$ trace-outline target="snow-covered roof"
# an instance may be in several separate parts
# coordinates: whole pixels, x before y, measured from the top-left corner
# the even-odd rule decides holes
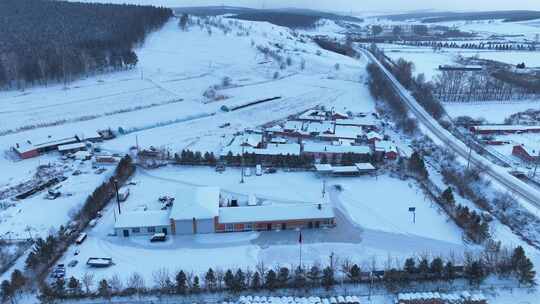
[[[18,153],[22,153],[34,150],[51,146],[57,146],[69,144],[74,143],[79,141],[77,137],[73,136],[74,137],[60,138],[56,138],[52,136],[47,136],[49,137],[36,140],[28,141],[21,143],[15,144],[14,148]]]
[[[357,117],[346,119],[338,119],[335,121],[336,125],[340,125],[359,126],[376,126],[376,120],[373,118],[369,116],[364,116],[366,117]]]
[[[336,166],[332,167],[332,172],[335,173],[355,173],[359,172],[359,169],[355,166]]]
[[[334,131],[334,125],[332,122],[324,121],[322,122],[313,122],[309,123],[307,127],[304,131],[306,131],[309,133],[333,133]]]
[[[284,144],[288,142],[286,138],[282,137],[274,137],[270,139],[270,142],[273,143]]]
[[[362,146],[340,145],[330,145],[323,143],[316,143],[310,142],[304,144],[304,152],[311,153],[344,153],[367,154],[371,154],[371,149],[367,146]]]
[[[250,147],[244,147],[243,151],[247,154],[266,155],[300,155],[300,145],[295,143],[281,144],[275,144],[271,143],[273,144],[268,144],[266,148],[259,149]],[[242,147],[238,146],[230,146],[222,149],[221,155],[227,155],[230,151],[234,155],[242,155]]]
[[[305,204],[292,204],[276,205],[278,204],[256,206],[252,207],[235,207],[219,208],[219,223],[226,224],[231,223],[269,222],[274,221],[301,220],[308,219],[329,219],[334,218],[334,212],[332,206],[328,204]]]
[[[336,126],[334,135],[338,138],[342,138],[355,139],[364,134],[364,132],[361,127],[355,126],[350,126],[338,125],[340,126]]]
[[[156,210],[158,211],[133,211],[123,212],[117,216],[117,220],[114,227],[117,228],[130,228],[149,227],[166,226],[170,224],[168,211]]]
[[[65,151],[69,151],[69,150],[85,148],[86,146],[87,145],[83,142],[79,142],[75,143],[69,144],[59,146],[58,149],[60,152]]]
[[[236,141],[233,144],[243,145],[241,144],[248,145],[254,147],[258,146],[263,141],[263,137],[262,134],[254,133],[250,133],[238,137],[234,140]]]
[[[321,172],[332,172],[332,165],[328,164],[315,164],[314,166],[316,170],[316,171]]]
[[[363,171],[368,170],[375,170],[375,167],[370,163],[356,163],[355,165],[358,169],[359,170]]]
[[[220,193],[220,189],[216,187],[198,187],[193,189],[193,191],[183,192],[181,196],[178,196],[174,203],[169,217],[174,220],[190,220],[194,218],[199,219],[212,219],[218,215]]]
[[[398,153],[397,148],[395,144],[389,141],[380,141],[375,143],[375,150],[377,151],[389,153],[387,152],[393,152]]]
[[[536,130],[540,130],[540,126],[517,125],[516,125],[480,125],[476,126],[471,127],[476,131],[494,131],[492,132],[499,131],[525,131]]]
[[[284,130],[289,130],[298,131],[302,129],[303,122],[299,121],[292,121],[288,120],[290,121],[286,121],[283,127]]]
[[[371,131],[367,133],[366,136],[368,140],[377,138],[379,139],[383,139],[383,136],[377,132],[373,131]]]

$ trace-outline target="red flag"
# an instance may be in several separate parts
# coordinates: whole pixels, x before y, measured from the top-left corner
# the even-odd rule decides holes
[[[302,235],[301,230],[299,234],[299,238],[298,242],[301,243],[302,243]]]

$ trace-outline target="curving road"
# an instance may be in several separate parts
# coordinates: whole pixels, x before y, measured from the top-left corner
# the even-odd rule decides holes
[[[366,56],[371,61],[378,65],[393,87],[414,116],[434,135],[442,142],[443,142],[457,154],[467,159],[469,154],[469,147],[444,128],[428,113],[423,108],[409,92],[406,88],[401,85],[398,81],[381,63],[370,51],[360,48],[360,52]],[[540,192],[522,181],[511,175],[504,169],[495,165],[472,150],[471,155],[471,163],[484,169],[484,172],[505,187],[508,191],[517,195],[534,206],[540,209]]]

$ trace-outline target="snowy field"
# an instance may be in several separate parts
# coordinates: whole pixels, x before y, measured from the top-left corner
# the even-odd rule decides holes
[[[504,120],[513,114],[531,109],[538,109],[540,105],[539,101],[535,100],[531,100],[529,101],[523,101],[501,102],[498,101],[490,102],[458,103],[444,103],[443,105],[449,115],[454,118],[461,116],[469,116],[475,119],[485,119],[488,123],[495,124],[499,124],[504,123]]]
[[[358,263],[368,264],[374,256],[380,264],[390,255],[400,260],[408,256],[423,253],[446,255],[453,252],[459,255],[470,246],[463,244],[460,230],[431,202],[427,201],[417,187],[412,184],[384,175],[376,177],[336,178],[327,180],[327,188],[332,204],[346,216],[338,216],[338,227],[332,229],[305,231],[304,258],[305,264],[324,263],[333,251],[339,258],[350,258]],[[67,269],[67,276],[81,277],[87,271],[95,272],[97,277],[109,277],[117,273],[124,278],[137,271],[150,281],[154,272],[163,266],[172,270],[181,269],[202,273],[210,267],[219,268],[247,267],[254,268],[259,261],[265,261],[266,265],[295,264],[298,258],[297,231],[231,233],[188,236],[172,236],[166,243],[150,243],[148,236],[124,238],[109,235],[114,224],[115,208],[111,204],[96,227],[90,230],[88,239],[81,245],[71,247],[61,261],[66,264],[73,259],[80,261],[76,267]],[[133,209],[144,204],[151,210],[159,208],[157,198],[163,194],[173,195],[178,198],[194,184],[201,185],[220,186],[224,195],[244,195],[255,194],[260,198],[272,200],[274,204],[286,204],[302,202],[317,202],[321,200],[322,180],[309,172],[288,173],[281,171],[275,174],[248,177],[244,185],[239,183],[240,170],[229,169],[220,175],[211,168],[179,167],[168,167],[151,171],[139,170],[134,178],[137,182],[137,186],[130,186],[131,197],[121,206],[124,211]],[[107,269],[88,269],[84,262],[91,256],[105,256],[113,258],[115,265]],[[417,207],[417,221],[413,225],[411,214],[407,211],[410,205]],[[336,183],[344,189],[340,192],[334,189]],[[80,250],[79,256],[73,256],[76,249]]]
[[[477,57],[481,59],[493,60],[514,65],[520,63],[525,62],[527,67],[540,67],[540,52],[497,51],[458,49],[444,48],[440,51],[434,52],[432,48],[426,47],[422,47],[406,46],[390,44],[379,44],[380,48],[384,50],[386,55],[395,60],[401,58],[413,62],[415,66],[414,74],[424,73],[427,80],[431,80],[441,73],[438,69],[439,65],[451,65],[456,63],[458,58]]]

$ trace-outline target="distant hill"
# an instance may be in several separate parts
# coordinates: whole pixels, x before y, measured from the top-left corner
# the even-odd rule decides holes
[[[307,9],[290,8],[276,9],[257,9],[229,6],[208,6],[206,7],[185,7],[173,9],[176,14],[188,14],[200,16],[215,16],[219,15],[230,14],[230,18],[233,18],[252,21],[265,21],[276,25],[294,28],[307,28],[312,27],[321,19],[327,19],[337,21],[362,22],[363,19],[355,17],[347,16]]]
[[[482,20],[501,19],[506,22],[527,21],[527,20],[540,19],[540,11],[513,10],[511,11],[496,11],[474,12],[425,12],[411,13],[377,16],[381,18],[385,18],[396,21],[403,21],[411,19],[419,19],[426,23],[449,22],[453,21],[466,20],[470,21],[477,20]]]

